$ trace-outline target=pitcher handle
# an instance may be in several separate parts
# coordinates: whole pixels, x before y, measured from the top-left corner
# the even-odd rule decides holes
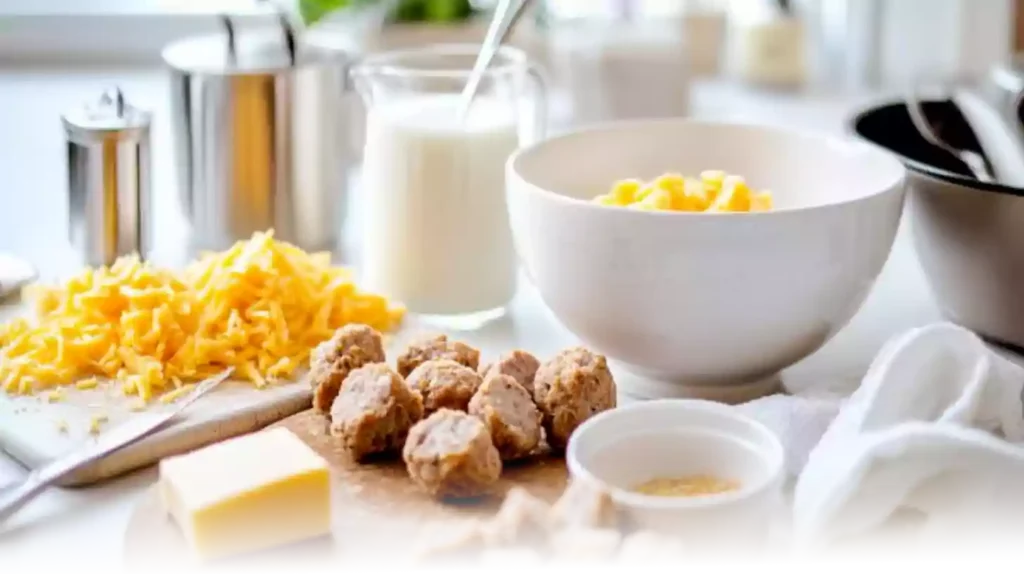
[[[534,107],[533,111],[534,115],[530,133],[524,139],[523,145],[529,145],[545,138],[549,127],[549,95],[548,82],[542,69],[535,64],[527,64],[526,74],[530,84],[533,97],[532,98]]]

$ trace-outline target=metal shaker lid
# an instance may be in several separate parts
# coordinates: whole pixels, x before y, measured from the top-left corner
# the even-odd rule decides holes
[[[63,115],[62,120],[67,136],[70,140],[83,143],[89,143],[112,138],[120,140],[140,140],[148,130],[152,115],[146,111],[136,108],[127,101],[120,89],[115,87],[102,93],[99,98]]]

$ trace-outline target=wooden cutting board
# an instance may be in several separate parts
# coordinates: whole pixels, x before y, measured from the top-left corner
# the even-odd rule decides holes
[[[330,555],[342,558],[387,557],[411,548],[411,544],[423,531],[425,525],[436,524],[440,527],[449,521],[462,518],[488,516],[496,512],[506,492],[514,486],[521,486],[540,498],[553,502],[563,491],[567,481],[567,472],[563,458],[545,457],[506,467],[492,496],[471,503],[455,504],[438,502],[418,490],[409,478],[400,460],[363,464],[354,463],[340,448],[327,431],[325,417],[307,410],[277,423],[288,428],[328,460],[332,470],[333,535],[331,540],[317,542],[302,548],[303,557]],[[188,550],[181,533],[164,512],[154,488],[145,494],[129,522],[125,539],[126,567],[162,567],[188,560]]]

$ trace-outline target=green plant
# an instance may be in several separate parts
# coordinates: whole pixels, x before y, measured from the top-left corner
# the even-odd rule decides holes
[[[300,16],[303,22],[307,27],[315,24],[327,16],[340,10],[360,7],[376,3],[379,0],[299,0],[299,10]]]
[[[442,22],[461,21],[471,16],[475,12],[469,0],[400,0],[393,15],[393,20],[400,22],[414,22],[419,21]]]
[[[460,21],[471,17],[475,12],[470,0],[397,0],[389,19],[398,22],[417,22],[421,21],[440,22]],[[307,27],[315,24],[331,14],[341,10],[354,9],[382,2],[388,0],[299,0],[299,11],[301,19]]]

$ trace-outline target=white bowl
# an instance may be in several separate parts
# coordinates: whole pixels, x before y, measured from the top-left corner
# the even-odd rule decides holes
[[[775,435],[761,424],[720,403],[696,400],[663,399],[632,404],[604,412],[590,419],[575,430],[567,446],[566,459],[572,479],[588,481],[610,493],[622,517],[632,527],[685,536],[691,540],[698,536],[701,542],[763,542],[780,507],[784,464],[784,449]],[[709,475],[740,482],[739,490],[707,496],[675,498],[644,495],[632,491],[636,486],[651,479],[676,477],[690,475]]]
[[[507,163],[508,208],[518,256],[546,304],[567,328],[587,344],[647,380],[624,390],[639,397],[689,397],[744,400],[775,390],[776,373],[813,353],[846,325],[865,300],[891,249],[903,207],[905,170],[897,159],[869,144],[774,128],[671,119],[615,123],[556,137],[516,152]],[[704,213],[646,212],[597,205],[588,201],[622,178],[650,179],[669,171],[695,175],[710,168],[744,176],[753,187],[772,190],[777,209],[766,213]]]

